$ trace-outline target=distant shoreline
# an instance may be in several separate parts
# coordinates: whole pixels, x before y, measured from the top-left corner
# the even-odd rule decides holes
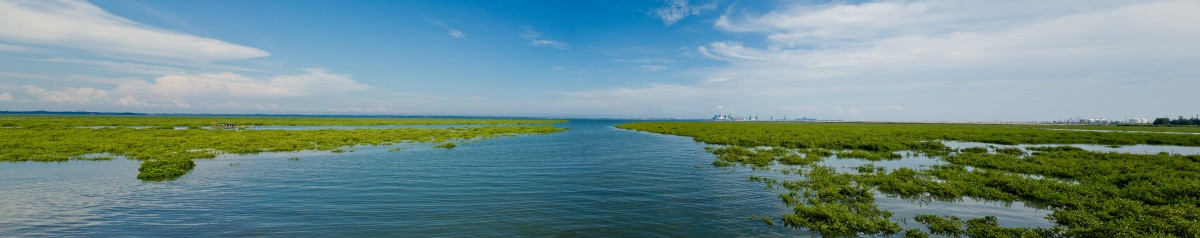
[[[509,116],[463,116],[441,115],[364,115],[342,114],[230,114],[208,113],[145,113],[123,112],[99,112],[77,111],[0,111],[0,115],[77,115],[116,116],[205,116],[228,117],[308,117],[319,118],[326,117],[349,118],[439,118],[462,119],[560,119],[553,117],[531,117]]]

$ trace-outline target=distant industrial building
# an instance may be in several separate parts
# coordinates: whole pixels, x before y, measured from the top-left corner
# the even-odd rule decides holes
[[[734,116],[733,109],[729,108],[727,113],[724,107],[718,106],[718,113],[713,116],[711,120],[718,121],[759,121],[760,119],[759,115],[748,115],[744,117],[738,117]],[[782,120],[776,120],[775,115],[770,115],[768,121],[789,121],[788,116],[782,116]],[[789,120],[792,121],[815,121],[815,118],[802,117],[802,118],[795,119]]]
[[[714,120],[733,120],[732,113],[732,109],[729,110],[729,114],[727,115],[726,115],[723,107],[719,106],[718,105],[719,112],[711,119]]]
[[[1107,124],[1148,124],[1151,122],[1145,118],[1134,118],[1123,120],[1113,120],[1101,118],[1078,118],[1080,119],[1067,120],[1061,123],[1066,124],[1096,124],[1100,125]]]

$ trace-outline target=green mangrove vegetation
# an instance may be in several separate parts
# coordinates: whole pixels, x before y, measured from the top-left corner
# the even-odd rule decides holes
[[[457,144],[453,142],[447,142],[440,144],[433,147],[436,148],[451,149],[457,147]]]
[[[1126,133],[1050,130],[1041,126],[1003,125],[817,123],[691,122],[636,122],[616,126],[625,129],[692,137],[700,142],[717,145],[706,149],[716,155],[715,166],[748,166],[754,169],[777,169],[786,179],[755,177],[750,179],[786,191],[778,196],[792,211],[777,218],[783,225],[811,230],[826,236],[899,235],[909,237],[926,237],[930,235],[959,237],[1200,237],[1200,155],[1094,152],[1071,146],[983,147],[951,148],[939,141],[981,142],[1005,145],[1036,144],[1163,145],[1200,146],[1200,134]],[[957,202],[967,198],[1009,204],[1016,202],[1051,211],[1046,218],[1053,223],[1053,227],[1002,227],[994,216],[970,217],[923,214],[912,217],[893,217],[893,213],[877,206],[875,200],[879,195],[921,202]],[[902,160],[908,156],[923,156],[935,159],[941,163],[917,168],[884,168],[871,163],[844,171],[822,163],[825,159]],[[899,222],[912,220],[924,225],[923,229],[902,229]]]
[[[1200,133],[1200,127],[1194,126],[1147,126],[1143,125],[1139,126],[1135,125],[1048,125],[1039,127],[1054,130],[1073,130],[1080,131],[1103,132],[1133,132],[1166,133]]]
[[[1183,116],[1179,116],[1178,119],[1173,120],[1169,118],[1157,118],[1153,121],[1152,125],[1165,125],[1186,126],[1193,126],[1200,125],[1200,117],[1193,117],[1189,119],[1185,119]]]
[[[162,180],[173,179],[185,174],[195,166],[193,159],[213,158],[221,154],[246,154],[310,150],[338,152],[351,152],[356,145],[386,145],[405,142],[453,144],[451,140],[474,140],[523,134],[544,134],[566,130],[548,124],[563,122],[554,120],[427,119],[413,118],[318,118],[283,117],[165,117],[141,116],[0,116],[0,161],[9,162],[31,161],[48,162],[75,160],[102,160],[122,157],[142,161],[137,178],[145,180]],[[334,126],[357,125],[475,125],[470,127],[422,128],[284,130],[236,130],[200,129],[217,123],[244,125],[305,125]],[[174,129],[177,125],[189,129]],[[134,129],[133,126],[149,128]]]
[[[0,115],[0,128],[7,127],[31,128],[36,127],[96,127],[100,126],[115,127],[123,126],[130,127],[135,126],[165,129],[169,127],[187,127],[195,129],[211,127],[214,123],[253,126],[375,126],[398,125],[504,125],[527,124],[554,124],[566,122],[565,120],[494,119],[422,118],[372,117],[321,117],[239,116],[85,116],[49,116],[27,115]]]

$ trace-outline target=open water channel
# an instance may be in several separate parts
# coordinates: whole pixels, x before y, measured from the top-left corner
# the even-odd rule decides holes
[[[779,190],[765,189],[762,183],[747,181],[748,175],[778,175],[772,171],[714,168],[708,165],[716,158],[691,138],[615,129],[611,126],[622,121],[576,120],[556,126],[571,128],[564,132],[544,135],[497,138],[461,145],[452,149],[435,149],[425,144],[361,147],[349,153],[309,152],[226,155],[196,161],[197,167],[182,178],[166,182],[137,181],[137,160],[0,163],[0,236],[463,236],[467,237],[584,236],[680,236],[703,237],[765,236],[809,236],[807,230],[765,225],[750,216],[778,217],[789,210],[777,197]],[[879,196],[879,207],[896,212],[897,219],[923,213],[977,217],[985,214],[998,216],[1003,226],[1050,226],[1042,217],[1050,211],[971,200],[954,203],[908,201]],[[921,227],[910,219],[904,227]],[[396,146],[406,148],[399,152],[387,152]],[[846,166],[857,164],[841,161]]]

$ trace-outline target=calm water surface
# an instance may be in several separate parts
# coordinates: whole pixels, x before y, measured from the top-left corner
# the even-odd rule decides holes
[[[1005,145],[976,142],[950,141],[940,141],[945,145],[951,148],[958,149],[973,147],[1017,148],[1027,151],[1026,147],[1067,146],[1077,147],[1089,151],[1106,153],[1109,152],[1139,154],[1156,154],[1161,153],[1191,155],[1200,154],[1200,147],[1160,145],[1144,145],[1144,144],[1113,147],[1102,145],[1078,144],[1035,144]]]
[[[524,237],[529,236],[670,236],[715,237],[810,236],[806,230],[767,226],[750,216],[778,217],[790,210],[776,196],[783,191],[765,189],[762,183],[746,181],[749,175],[790,179],[799,178],[774,171],[714,168],[708,165],[716,158],[691,138],[615,129],[611,126],[622,121],[576,120],[558,125],[569,131],[545,135],[506,137],[465,144],[452,149],[432,149],[430,144],[360,147],[349,153],[309,152],[227,155],[214,159],[196,160],[197,167],[185,176],[170,182],[143,182],[135,179],[139,162],[129,160],[95,161],[0,163],[0,236],[392,236]],[[955,202],[917,202],[877,195],[879,207],[896,212],[894,219],[906,228],[920,228],[920,223],[902,221],[918,214],[956,215],[971,218],[994,214],[1003,226],[1051,226],[1044,216],[1050,212],[1012,204],[966,200]],[[927,158],[908,158],[896,161],[874,162],[883,167],[923,167],[941,162]],[[849,171],[867,161],[831,158],[821,163]],[[386,152],[395,147],[406,148],[399,152]]]
[[[497,138],[460,146],[451,150],[431,149],[429,145],[405,145],[402,152],[387,152],[388,146],[357,148],[353,153],[297,152],[224,157],[197,161],[197,167],[185,176],[171,182],[142,182],[135,179],[139,163],[131,160],[95,161],[74,161],[63,163],[0,163],[0,236],[477,236],[500,237],[523,236],[688,236],[713,237],[750,236],[808,236],[804,230],[766,226],[749,218],[786,212],[775,191],[765,190],[761,184],[746,181],[747,170],[712,169],[707,166],[715,158],[690,138],[614,129],[615,121],[578,120],[558,125],[571,130],[547,135]]]

